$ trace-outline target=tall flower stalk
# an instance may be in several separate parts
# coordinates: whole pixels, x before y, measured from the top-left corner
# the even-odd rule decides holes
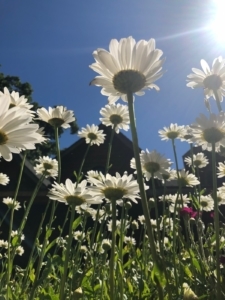
[[[14,212],[14,204],[12,208],[11,207],[10,221],[9,226],[8,245],[8,250],[7,257],[8,255],[7,273],[7,300],[11,299],[10,298],[10,290],[9,283],[13,266],[12,265],[13,261],[11,257],[11,252],[10,254],[11,249],[10,244],[11,246],[11,235],[13,226]],[[21,182],[22,178],[23,171],[26,159],[26,155],[27,153],[25,150],[22,161],[19,175],[13,201],[15,203],[17,198]]]
[[[212,143],[212,165],[213,185],[213,189],[214,209],[214,215],[215,213],[214,222],[215,229],[216,243],[216,272],[217,284],[216,282],[217,290],[217,299],[219,300],[223,299],[221,297],[221,279],[220,260],[220,238],[219,233],[220,235],[219,222],[219,210],[217,198],[217,185],[216,168],[216,164],[215,147],[215,143]]]

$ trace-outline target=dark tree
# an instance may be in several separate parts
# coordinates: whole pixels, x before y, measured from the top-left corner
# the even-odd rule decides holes
[[[3,91],[4,87],[7,87],[10,92],[14,91],[18,92],[21,97],[23,95],[27,98],[29,103],[33,105],[32,110],[36,111],[40,107],[38,102],[33,101],[32,96],[33,91],[31,86],[28,82],[22,83],[19,77],[17,76],[4,75],[4,74],[0,72],[0,91]],[[39,127],[43,127],[46,135],[50,140],[43,144],[36,144],[36,150],[28,151],[27,158],[33,163],[35,159],[39,158],[39,156],[49,156],[56,155],[55,140],[55,136],[53,127],[49,124],[39,120],[34,121],[39,124]],[[78,130],[78,126],[75,120],[74,122],[70,123],[71,128],[70,131],[71,134],[76,134]],[[63,132],[63,130],[60,126],[59,131],[59,137]]]

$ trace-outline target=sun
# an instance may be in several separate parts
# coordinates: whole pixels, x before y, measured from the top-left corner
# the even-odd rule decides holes
[[[225,0],[214,0],[213,7],[214,5],[213,10],[214,10],[213,19],[210,25],[210,27],[218,42],[221,43],[225,43],[225,19],[224,15],[225,9]]]

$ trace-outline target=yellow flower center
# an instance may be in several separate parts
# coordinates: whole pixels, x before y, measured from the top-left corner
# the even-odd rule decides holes
[[[2,131],[0,129],[0,145],[2,145],[6,144],[6,143],[8,139],[7,135]]]
[[[204,200],[200,200],[202,201],[200,203],[202,207],[207,207],[208,206],[208,202]]]
[[[16,105],[12,103],[10,103],[9,109],[15,107]]]
[[[203,83],[206,89],[207,88],[211,90],[218,90],[222,85],[222,81],[220,77],[221,76],[215,75],[217,74],[213,74],[208,76],[203,80]]]
[[[218,129],[219,128],[212,127],[210,128],[208,128],[203,131],[203,138],[209,143],[216,143],[223,139],[225,137],[225,133]]]
[[[158,163],[154,162],[148,162],[144,164],[144,169],[151,174],[153,174],[160,170],[160,165]]]
[[[64,120],[60,118],[51,118],[53,119],[49,119],[48,123],[54,127],[60,127],[64,122]]]
[[[83,204],[87,201],[85,199],[79,196],[71,195],[69,196],[68,196],[65,198],[68,204],[75,204],[75,206],[78,206]]]
[[[87,135],[90,140],[96,140],[97,139],[97,135],[91,132],[92,133],[88,133],[88,135]]]
[[[109,119],[110,119],[110,121],[113,125],[117,125],[121,123],[122,123],[123,120],[121,116],[116,114],[112,114],[114,115],[111,115]]]
[[[126,93],[130,92],[134,93],[140,91],[145,85],[146,79],[144,75],[138,71],[134,70],[123,70],[114,75],[113,80],[113,84],[115,89],[118,91],[123,94],[128,94]]]
[[[49,163],[45,163],[47,162],[43,163],[43,166],[45,170],[53,169],[53,166]]]
[[[194,166],[199,167],[202,163],[202,161],[200,160],[196,160],[194,161],[193,162]]]
[[[166,133],[166,134],[169,139],[174,139],[178,137],[179,135],[180,134],[176,131],[170,131]]]
[[[112,201],[115,201],[121,199],[125,194],[126,196],[126,190],[122,188],[118,188],[108,187],[101,191],[104,193],[105,197],[106,198]]]
[[[188,180],[182,177],[181,177],[176,181],[178,181],[178,185],[182,186],[182,187],[187,185],[190,183],[187,181]]]

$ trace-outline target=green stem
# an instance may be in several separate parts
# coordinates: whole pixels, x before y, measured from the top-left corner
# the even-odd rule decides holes
[[[88,144],[88,145],[82,161],[78,172],[77,179],[77,183],[78,185],[78,183],[80,180],[81,173],[83,168],[84,163],[86,158],[91,145],[91,143]],[[76,186],[77,188],[77,184]]]
[[[111,151],[112,147],[112,143],[115,131],[115,129],[116,125],[114,125],[112,129],[112,130],[109,143],[108,148],[107,158],[105,171],[105,175],[108,173],[110,161]]]
[[[58,175],[57,182],[60,183],[61,177],[61,162],[60,147],[59,142],[58,127],[54,127],[55,134],[56,150],[57,154],[58,166]]]
[[[115,271],[114,267],[115,259],[115,253],[116,235],[116,200],[112,199],[111,201],[112,205],[112,245],[111,249],[110,266],[110,300],[115,300],[115,290],[114,292],[115,286]]]
[[[63,275],[61,280],[60,289],[60,300],[64,300],[65,298],[64,292],[66,280],[67,278],[69,258],[71,249],[72,240],[73,234],[72,236],[73,231],[72,228],[75,215],[75,203],[73,203],[71,209],[71,214],[69,228],[69,234],[67,247],[65,256],[64,267]]]
[[[28,282],[29,285],[28,278],[28,274],[31,269],[32,269],[33,265],[33,264],[35,260],[33,259],[33,262],[30,261],[32,260],[34,251],[36,247],[36,242],[38,239],[41,233],[43,223],[47,213],[48,207],[49,209],[50,201],[48,201],[48,203],[42,216],[41,221],[39,225],[37,233],[35,238],[34,241],[31,252],[29,256],[29,258],[27,266],[30,266],[26,268],[26,274],[25,272],[23,283],[24,283],[21,291],[21,296],[27,287],[25,287],[25,284]]]
[[[16,189],[13,200],[13,206],[11,210],[10,220],[9,227],[8,246],[8,250],[7,255],[8,255],[7,274],[7,298],[5,299],[9,300],[10,294],[9,284],[11,275],[12,267],[12,263],[10,255],[11,247],[10,248],[11,242],[11,235],[13,226],[14,210],[14,203],[15,203],[17,198],[20,185],[22,177],[24,167],[26,158],[27,152],[25,151],[21,165],[20,171],[17,184]]]
[[[132,137],[134,154],[136,166],[137,174],[137,179],[139,186],[141,198],[141,201],[146,224],[147,232],[149,240],[151,252],[153,259],[154,263],[156,264],[158,269],[160,269],[160,259],[157,253],[154,238],[152,227],[150,220],[150,215],[149,213],[147,199],[143,180],[141,164],[140,160],[139,151],[138,138],[136,128],[134,110],[133,100],[133,96],[132,92],[128,92],[127,95],[129,112]],[[163,270],[159,270],[162,271],[163,273]],[[159,298],[162,299],[164,298]]]
[[[214,206],[214,210],[215,216],[214,221],[216,240],[216,264],[217,284],[217,300],[221,300],[221,294],[220,271],[220,237],[219,232],[220,234],[219,225],[219,211],[217,197],[217,185],[216,168],[216,164],[215,147],[215,143],[212,143],[212,163],[213,183],[213,192]]]
[[[219,113],[223,111],[222,107],[221,106],[217,91],[218,90],[214,90],[213,92],[216,99],[216,102]]]

